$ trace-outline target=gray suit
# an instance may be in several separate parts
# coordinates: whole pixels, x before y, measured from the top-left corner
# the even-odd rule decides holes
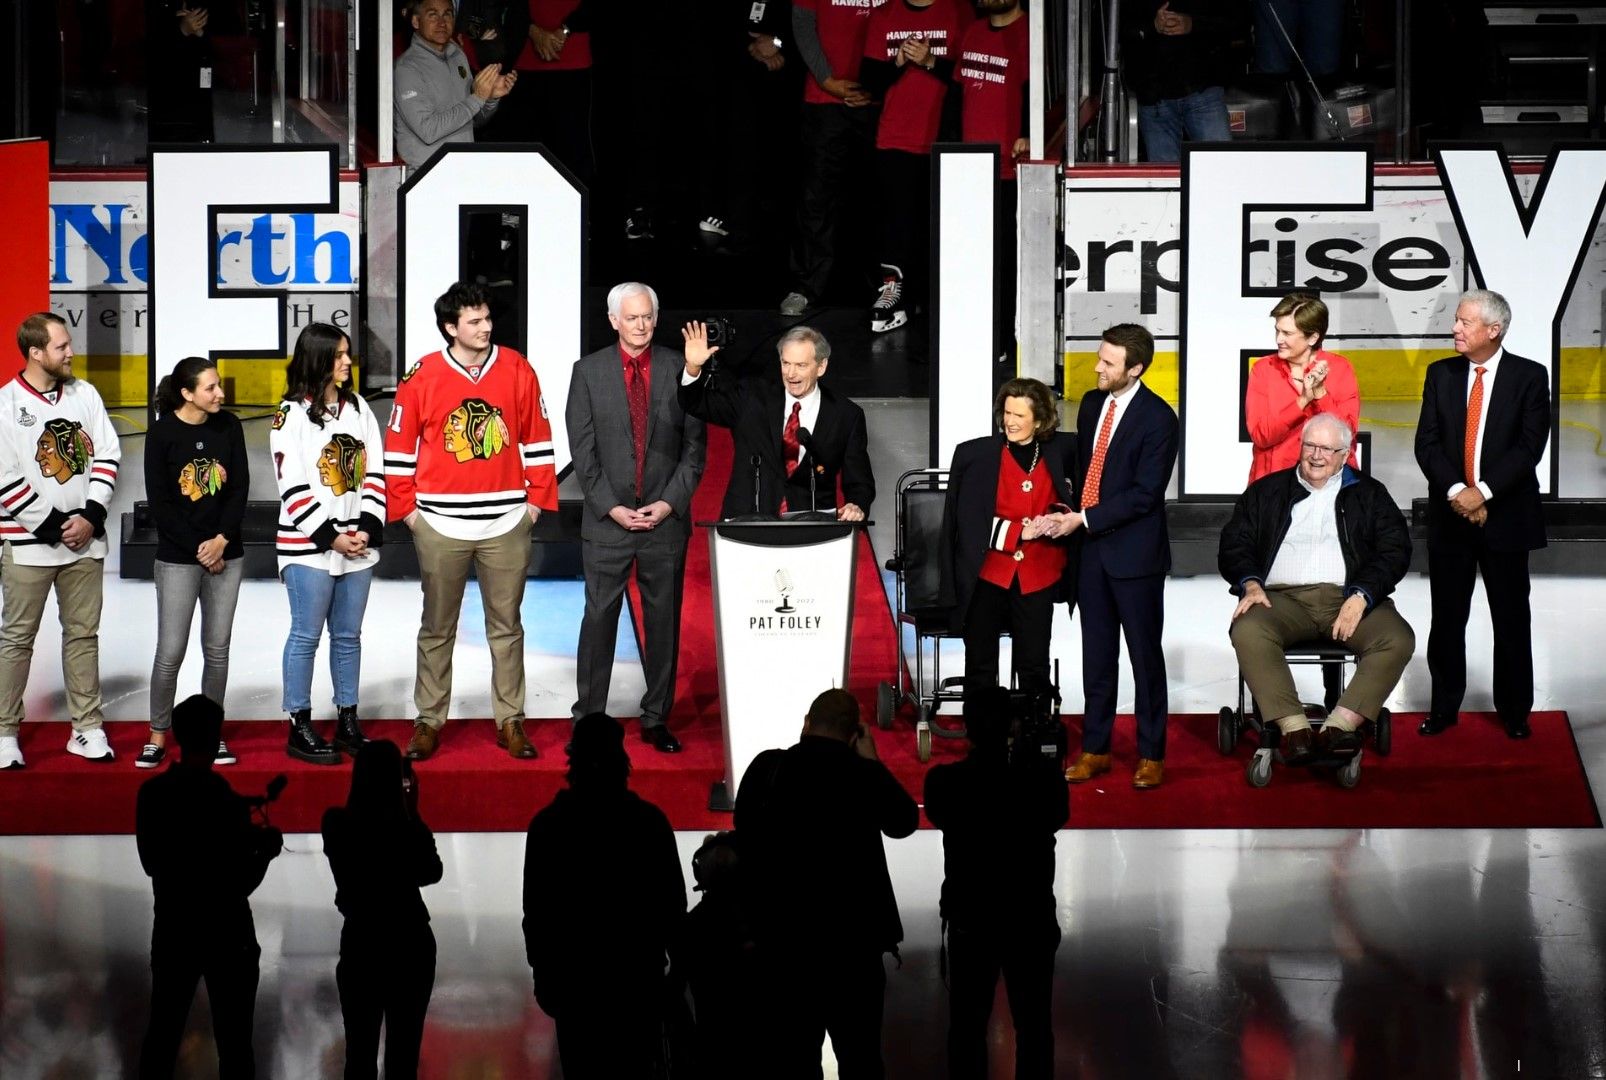
[[[574,716],[606,711],[621,603],[633,564],[644,607],[643,664],[647,690],[640,705],[643,729],[662,724],[673,702],[686,546],[691,533],[691,500],[705,465],[706,442],[703,422],[684,415],[676,394],[684,363],[681,351],[653,346],[651,354],[647,448],[639,494],[635,489],[635,455],[621,351],[617,341],[580,359],[574,366],[565,417],[574,467],[585,498],[581,532],[586,602],[577,651],[577,699]],[[660,499],[670,504],[674,513],[651,531],[630,532],[611,520],[610,509],[620,505],[636,509]]]

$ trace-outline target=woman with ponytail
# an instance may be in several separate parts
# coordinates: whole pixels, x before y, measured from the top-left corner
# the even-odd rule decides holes
[[[382,433],[371,407],[350,389],[352,366],[348,336],[332,325],[313,322],[300,332],[287,373],[287,390],[272,423],[270,442],[281,504],[277,530],[278,567],[290,601],[290,631],[283,653],[283,707],[290,717],[287,754],[313,764],[338,764],[342,749],[354,756],[366,741],[358,721],[362,623],[386,513]],[[326,624],[330,640],[329,660],[338,720],[333,743],[316,733],[311,722],[313,665]]]
[[[223,409],[224,394],[215,362],[198,356],[179,361],[156,388],[157,419],[147,434],[144,460],[147,497],[158,538],[154,576],[157,589],[158,633],[150,687],[151,736],[136,761],[137,768],[156,768],[166,759],[166,739],[171,723],[178,673],[184,659],[195,609],[200,605],[203,660],[201,693],[220,704],[225,701],[232,628],[243,567],[242,529],[249,486],[249,465],[240,420]],[[215,764],[228,766],[237,760],[221,740]]]

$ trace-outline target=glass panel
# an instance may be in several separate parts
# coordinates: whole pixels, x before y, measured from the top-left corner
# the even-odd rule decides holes
[[[285,141],[300,143],[334,143],[341,147],[341,165],[351,166],[352,140],[351,125],[352,57],[355,27],[351,4],[346,0],[301,0],[288,7],[285,84],[288,98],[285,113]]]

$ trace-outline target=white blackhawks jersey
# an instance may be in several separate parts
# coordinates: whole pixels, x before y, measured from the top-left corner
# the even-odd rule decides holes
[[[368,569],[378,563],[386,512],[386,482],[383,469],[383,440],[380,426],[368,404],[359,398],[324,412],[322,428],[308,416],[308,402],[282,401],[271,424],[270,447],[280,499],[276,544],[279,570],[299,564],[337,575]],[[359,558],[348,558],[330,547],[338,533],[353,533],[361,530],[370,533],[369,553]]]
[[[118,437],[96,389],[87,382],[73,378],[46,395],[31,387],[20,372],[0,389],[0,538],[11,547],[14,560],[21,565],[64,566],[83,558],[104,559],[108,552],[106,518],[116,486],[121,453]],[[96,528],[96,536],[84,549],[74,552],[60,542],[62,528],[74,514],[86,517]]]

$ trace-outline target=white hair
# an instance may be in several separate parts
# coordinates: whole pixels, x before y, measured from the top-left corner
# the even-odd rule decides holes
[[[788,345],[796,343],[809,343],[812,347],[815,362],[825,362],[831,357],[831,345],[822,333],[809,326],[799,325],[788,330],[777,342],[778,355]]]
[[[1347,450],[1353,442],[1354,433],[1346,423],[1338,416],[1330,413],[1317,413],[1304,424],[1301,434],[1302,438],[1319,424],[1335,429],[1341,435],[1343,447]]]
[[[656,322],[659,311],[659,302],[655,290],[650,286],[640,282],[630,281],[613,286],[607,297],[607,311],[611,317],[618,317],[621,312],[623,300],[631,296],[644,295],[648,297],[651,303],[653,318]]]
[[[1504,296],[1497,292],[1485,289],[1473,289],[1463,293],[1459,299],[1458,306],[1462,303],[1473,303],[1479,306],[1482,321],[1486,324],[1498,324],[1501,335],[1509,328],[1511,316],[1510,305]]]

